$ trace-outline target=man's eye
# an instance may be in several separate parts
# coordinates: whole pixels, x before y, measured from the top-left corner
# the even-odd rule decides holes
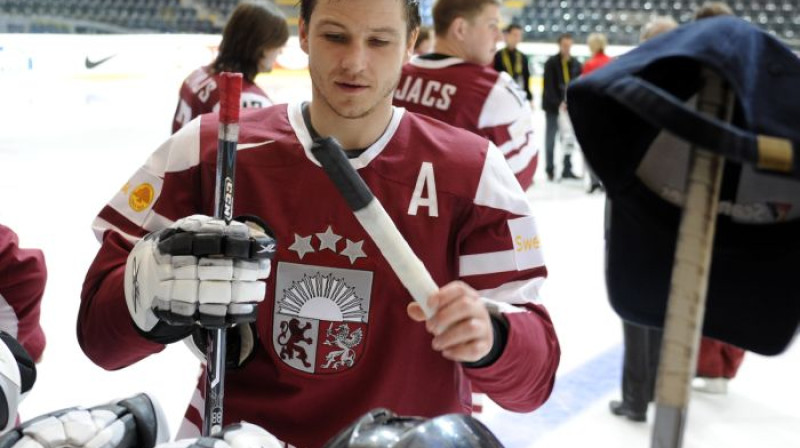
[[[324,36],[325,39],[332,42],[343,42],[347,39],[342,34],[334,33],[326,33]]]
[[[388,40],[378,39],[371,39],[370,42],[371,45],[374,46],[380,47],[388,45],[390,43]]]

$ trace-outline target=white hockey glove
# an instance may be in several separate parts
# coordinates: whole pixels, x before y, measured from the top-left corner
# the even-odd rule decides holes
[[[17,340],[7,333],[0,331],[0,433],[4,432],[16,424],[18,406],[26,394],[32,387],[36,379],[36,371],[35,364],[25,349],[21,346]]]
[[[275,240],[267,233],[269,229],[256,217],[245,217],[246,223],[234,221],[227,225],[222,220],[200,215],[195,215],[179,220],[168,228],[150,234],[136,244],[128,257],[125,274],[125,295],[129,311],[135,324],[146,338],[165,344],[182,339],[191,334],[197,324],[205,328],[220,328],[256,320],[256,305],[264,299],[266,287],[264,280],[270,275],[270,261],[276,250]]]
[[[169,433],[163,412],[155,399],[145,394],[141,394],[110,404],[87,408],[75,407],[58,411],[29,420],[0,437],[0,448],[152,448],[158,444],[169,440]]]
[[[244,422],[241,423],[228,425],[221,431],[209,437],[204,437],[196,439],[185,439],[160,445],[156,448],[283,448],[285,445],[274,436],[261,427]]]

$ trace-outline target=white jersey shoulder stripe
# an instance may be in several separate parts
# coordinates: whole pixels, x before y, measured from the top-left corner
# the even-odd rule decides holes
[[[97,240],[101,243],[104,234],[106,230],[111,230],[117,233],[127,240],[135,244],[140,238],[129,234],[124,232],[120,229],[107,221],[99,217],[94,219],[92,225],[92,229],[94,233]]]
[[[525,194],[503,155],[491,141],[488,148],[487,154],[474,202],[475,204],[503,210],[522,216],[532,215],[530,205]]]
[[[145,163],[144,168],[154,175],[161,177],[167,172],[177,172],[186,170],[199,164],[200,130],[200,125],[201,117],[199,116],[191,121],[179,130],[156,150]]]
[[[491,90],[482,108],[478,123],[478,128],[483,128],[492,127],[514,122],[522,117],[526,117],[530,122],[532,117],[532,110],[530,105],[525,96],[525,94],[506,72],[501,72]]]
[[[507,272],[518,271],[516,253],[513,249],[509,250],[479,254],[464,255],[459,258],[459,275],[463,277],[469,276],[493,274]],[[529,268],[544,267],[543,257],[538,264],[529,266]]]
[[[479,254],[464,255],[459,258],[459,275],[463,277],[467,276],[491,274],[503,272],[516,271],[517,268],[513,249],[504,251]]]
[[[419,56],[414,56],[409,60],[409,64],[422,68],[433,69],[437,69],[444,68],[463,63],[465,62],[462,58],[450,57],[442,59],[433,59],[423,58]]]
[[[111,230],[119,234],[127,240],[133,243],[137,242],[142,238],[130,234],[123,231],[118,227],[99,217],[96,217],[92,225],[93,232],[98,241],[102,242],[103,235],[107,230]],[[145,223],[143,229],[150,233],[170,226],[175,222],[159,214],[152,213],[152,216]]]
[[[538,153],[538,148],[532,143],[533,137],[531,134],[528,141],[528,144],[523,147],[519,152],[506,159],[506,161],[513,172],[517,173],[523,170],[529,166],[532,160]]]
[[[520,310],[519,308],[507,305],[530,303],[537,303],[541,302],[539,293],[540,289],[544,282],[545,277],[537,277],[532,279],[515,281],[507,283],[493,289],[487,289],[478,291],[479,295],[486,301],[496,304],[500,307],[504,306],[508,309],[513,310]],[[500,310],[506,312],[505,308]]]

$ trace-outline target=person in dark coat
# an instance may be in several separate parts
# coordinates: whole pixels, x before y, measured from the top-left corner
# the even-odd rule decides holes
[[[549,180],[554,180],[554,153],[555,139],[558,128],[558,121],[559,111],[566,110],[566,90],[568,83],[581,75],[582,65],[571,54],[573,39],[571,35],[567,33],[558,37],[559,53],[548,58],[544,67],[543,83],[542,106],[546,116],[546,131],[545,138],[546,160],[546,172]],[[566,179],[572,179],[577,178],[572,171],[570,155],[566,154],[564,158],[561,178]]]

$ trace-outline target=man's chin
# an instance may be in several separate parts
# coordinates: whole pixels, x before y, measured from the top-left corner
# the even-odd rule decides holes
[[[363,118],[369,114],[369,109],[343,108],[335,108],[334,111],[339,117],[346,119],[350,119],[354,120]]]

